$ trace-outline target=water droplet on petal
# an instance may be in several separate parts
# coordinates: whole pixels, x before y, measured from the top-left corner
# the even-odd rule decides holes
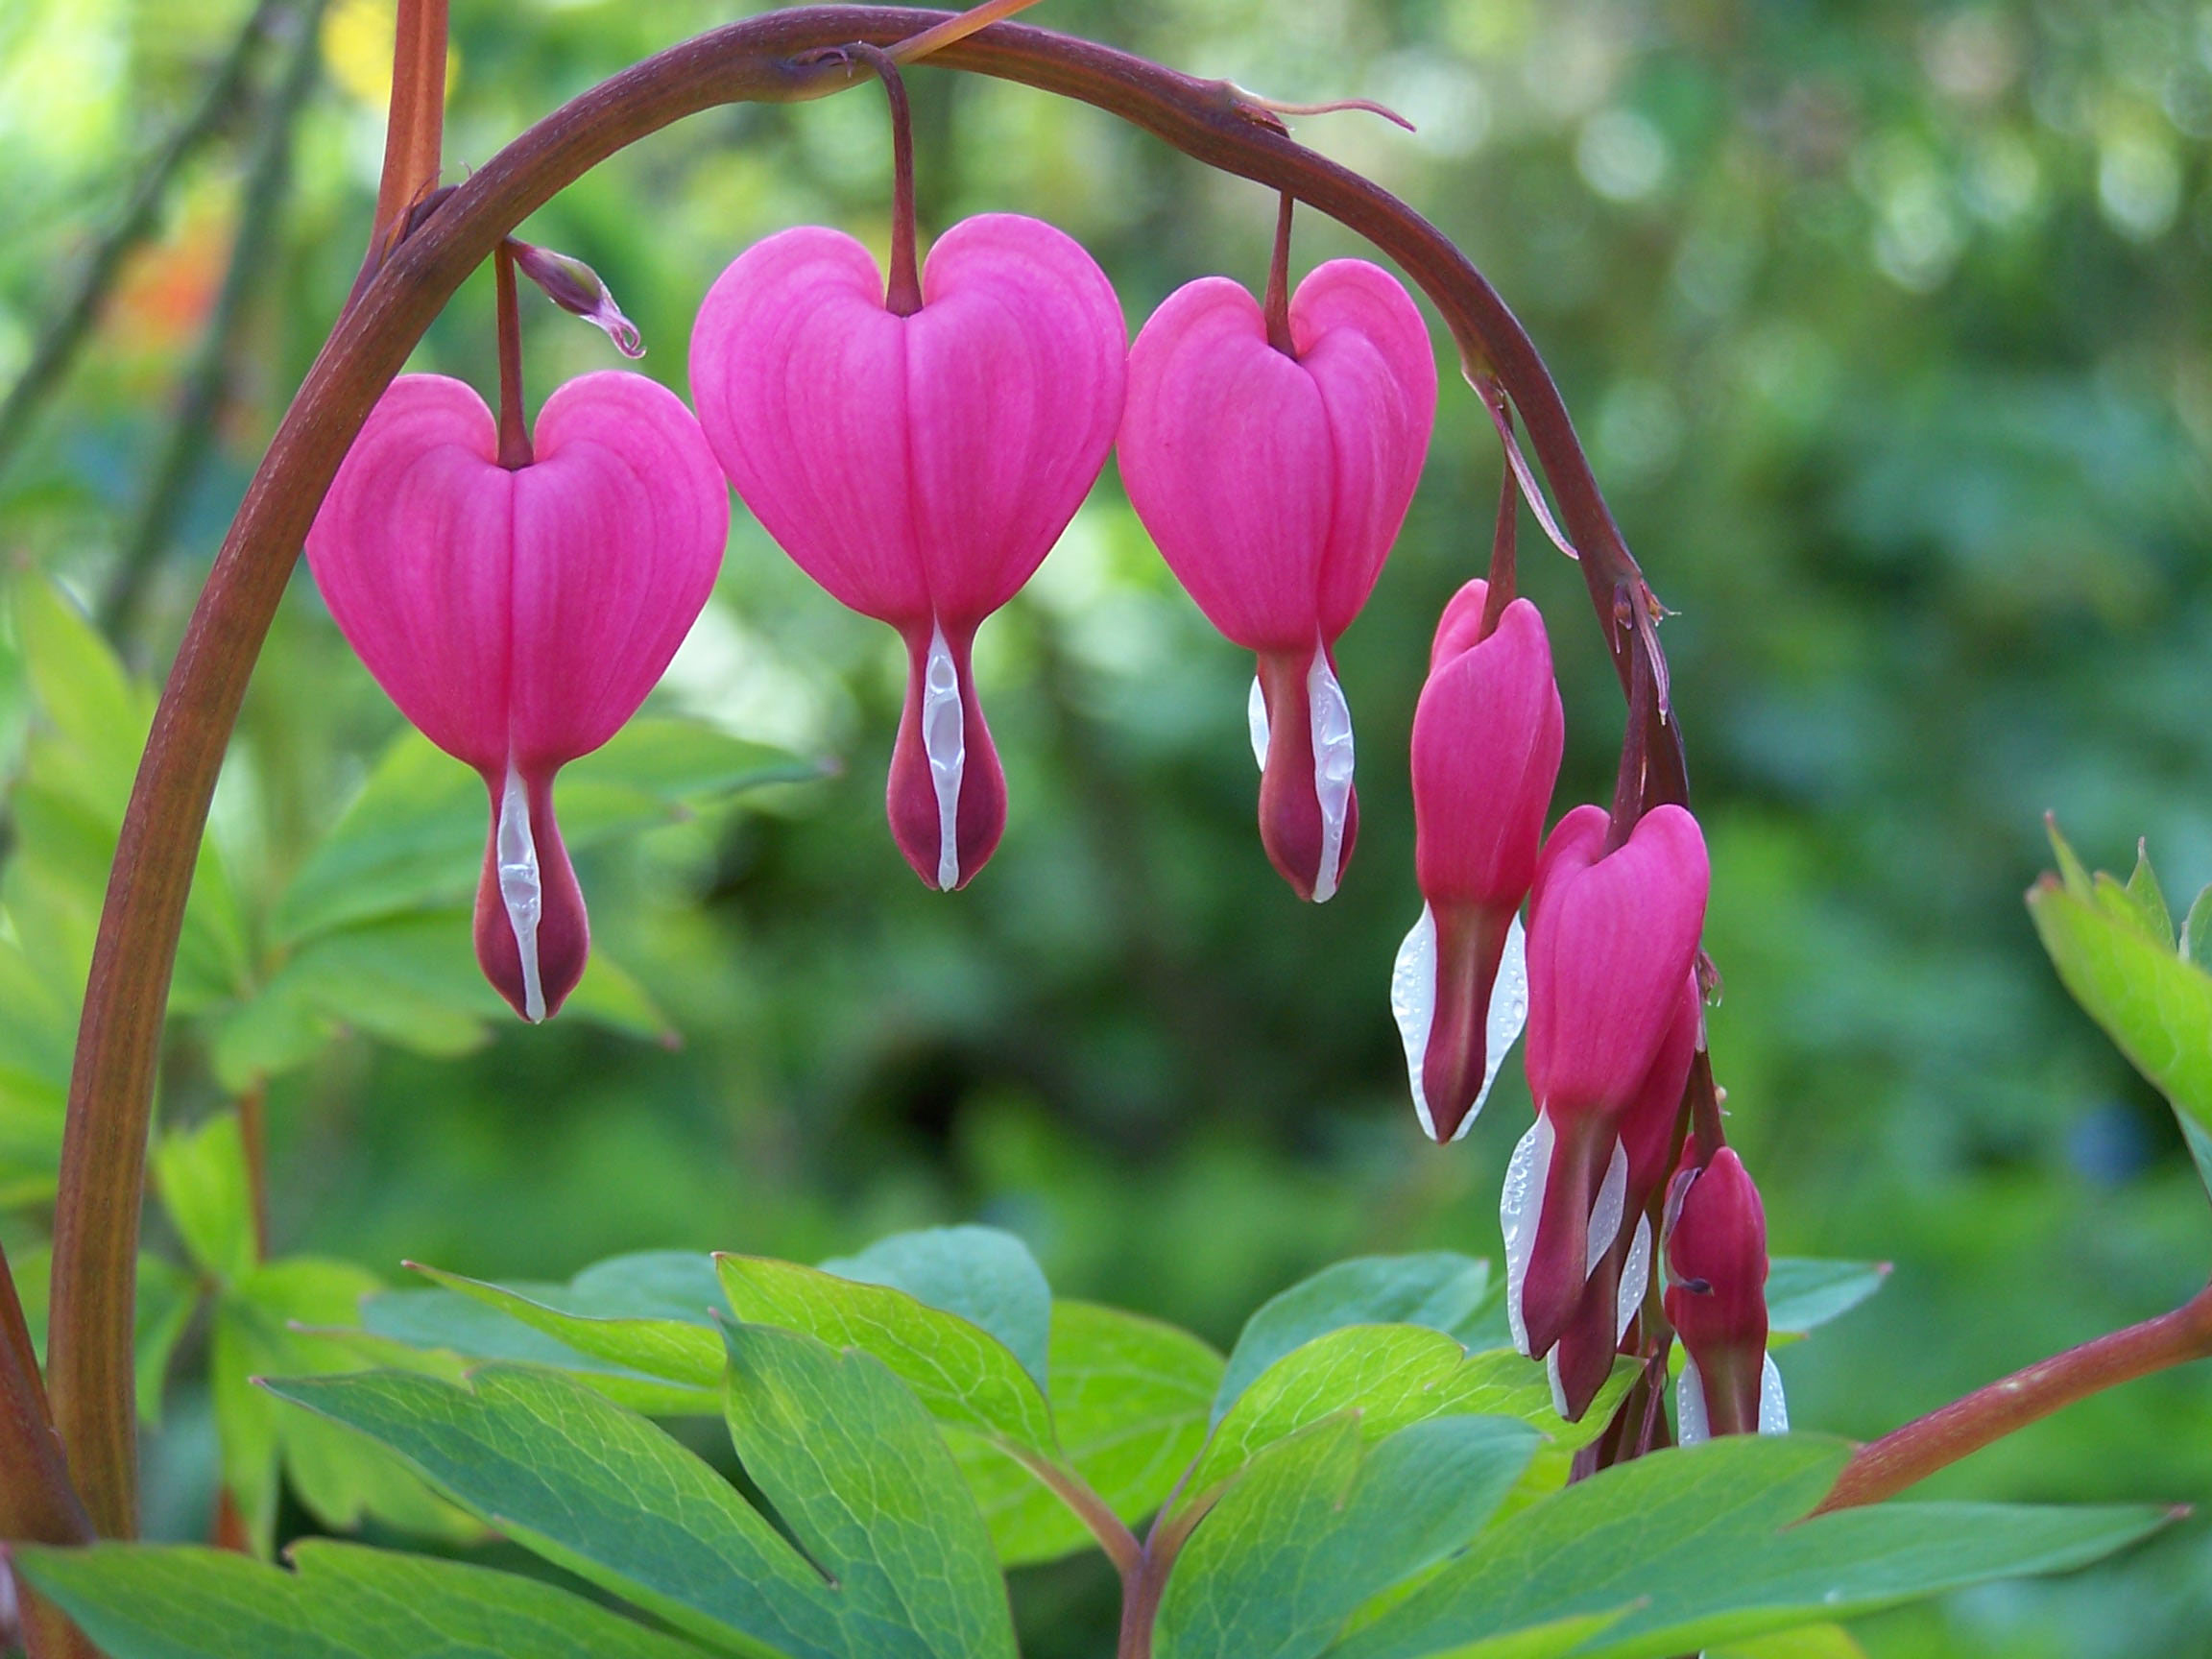
[[[1651,1234],[1648,1216],[1639,1215],[1635,1236],[1626,1258],[1618,1290],[1616,1341],[1623,1339],[1641,1308],[1648,1287],[1651,1265]]]
[[[1435,1130],[1423,1081],[1427,1050],[1433,1020],[1437,965],[1436,933],[1432,909],[1425,903],[1421,915],[1401,945],[1393,966],[1390,990],[1390,1005],[1404,1043],[1410,1091],[1418,1119],[1432,1141]],[[1475,1113],[1471,1111],[1459,1128],[1462,1135],[1472,1122]]]
[[[1684,1447],[1698,1445],[1710,1438],[1706,1405],[1701,1378],[1695,1359],[1686,1357],[1676,1391],[1677,1443]]]
[[[1781,1434],[1789,1431],[1788,1412],[1782,1378],[1770,1353],[1765,1357],[1763,1364],[1758,1430],[1761,1434]]]
[[[546,1015],[540,967],[538,939],[543,898],[540,865],[531,826],[527,791],[518,771],[510,762],[499,806],[496,838],[497,878],[501,899],[517,942],[524,988],[524,1017],[532,1022],[542,1022]]]
[[[1549,1118],[1539,1114],[1535,1123],[1517,1144],[1508,1165],[1502,1187],[1501,1220],[1507,1279],[1506,1309],[1513,1343],[1519,1352],[1531,1358],[1522,1302],[1556,1136]]]
[[[1627,1161],[1624,1146],[1617,1136],[1611,1160],[1589,1218],[1585,1272],[1587,1278],[1610,1250],[1617,1238],[1624,1217],[1627,1172]]]
[[[1261,771],[1264,774],[1269,737],[1269,722],[1265,697],[1260,679],[1255,675],[1249,693],[1247,711],[1249,735],[1256,762]]]
[[[1308,678],[1316,795],[1322,817],[1323,839],[1319,866],[1313,887],[1313,902],[1325,902],[1336,892],[1342,855],[1342,846],[1355,767],[1354,740],[1349,706],[1323,651],[1316,648]]]
[[[940,627],[934,625],[925,669],[921,727],[938,806],[940,844],[938,884],[941,890],[952,891],[959,883],[957,823],[960,793],[965,765],[965,724],[955,665]]]
[[[1511,920],[1486,1015],[1486,1058],[1484,1082],[1458,1133],[1464,1135],[1480,1110],[1500,1073],[1505,1056],[1527,1024],[1529,1004],[1525,931],[1518,914]]]

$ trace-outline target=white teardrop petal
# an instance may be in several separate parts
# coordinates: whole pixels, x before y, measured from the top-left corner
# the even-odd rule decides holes
[[[1261,681],[1255,676],[1250,688],[1247,710],[1249,734],[1256,764],[1264,773],[1269,737],[1269,726],[1267,707]]]
[[[1410,1091],[1417,1117],[1425,1132],[1434,1140],[1435,1127],[1424,1087],[1425,1058],[1433,1021],[1437,968],[1436,934],[1432,911],[1427,904],[1401,945],[1393,966],[1390,992],[1391,1009],[1404,1044]],[[1473,1121],[1472,1112],[1460,1133]]]
[[[1501,1219],[1506,1269],[1506,1312],[1515,1349],[1532,1358],[1521,1303],[1538,1223],[1542,1212],[1555,1135],[1549,1118],[1540,1113],[1533,1126],[1515,1146],[1502,1186]]]
[[[1355,768],[1354,742],[1349,705],[1323,651],[1316,649],[1308,679],[1316,795],[1322,817],[1323,843],[1312,893],[1315,902],[1325,902],[1338,890],[1343,840]]]
[[[938,887],[949,892],[959,884],[957,817],[965,762],[964,712],[958,687],[957,670],[940,627],[934,626],[925,667],[922,733],[938,807],[940,841]]]
[[[1701,1444],[1710,1438],[1706,1405],[1701,1378],[1695,1359],[1686,1357],[1682,1373],[1676,1384],[1677,1444],[1686,1447]]]
[[[517,769],[510,763],[500,800],[495,835],[496,875],[502,902],[516,939],[524,985],[524,1017],[534,1023],[546,1018],[538,949],[538,931],[542,913],[542,888],[540,863],[535,846],[526,789]]]
[[[1624,1263],[1617,1297],[1617,1343],[1623,1339],[1641,1308],[1647,1292],[1651,1264],[1651,1233],[1648,1216],[1639,1215],[1636,1232]]]
[[[1479,1094],[1459,1132],[1463,1135],[1480,1110],[1501,1071],[1505,1056],[1526,1026],[1528,1013],[1528,981],[1526,957],[1526,935],[1518,914],[1512,917],[1485,1017],[1485,1077]]]
[[[1569,1415],[1569,1405],[1561,1378],[1558,1344],[1546,1354],[1546,1371],[1554,1410],[1563,1420]]]
[[[1789,1418],[1782,1378],[1772,1357],[1769,1353],[1764,1358],[1762,1377],[1758,1430],[1761,1434],[1781,1434],[1789,1431]]]
[[[1586,1279],[1611,1249],[1619,1235],[1624,1216],[1627,1171],[1627,1160],[1623,1144],[1617,1136],[1610,1163],[1590,1214],[1587,1238]]]

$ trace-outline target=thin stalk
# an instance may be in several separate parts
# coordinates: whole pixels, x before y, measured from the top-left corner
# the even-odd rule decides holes
[[[89,334],[128,255],[149,235],[179,169],[222,125],[238,104],[253,51],[287,0],[261,0],[232,41],[200,99],[141,177],[121,215],[95,246],[65,304],[38,338],[27,366],[0,404],[0,471],[4,471],[23,439],[38,405],[60,382],[80,347]]]
[[[1136,1537],[1091,1486],[1066,1467],[1041,1455],[1017,1451],[1017,1455],[1026,1468],[1064,1501],[1084,1523],[1125,1581],[1141,1567],[1143,1551]]]
[[[2093,1340],[2014,1373],[1857,1450],[1816,1513],[1881,1501],[2076,1401],[2151,1373],[2212,1356],[2212,1285],[2175,1311]]]
[[[410,206],[436,186],[441,169],[448,32],[447,0],[397,0],[393,82],[388,110],[387,134],[375,213],[373,245],[383,245],[401,225]]]
[[[187,372],[166,443],[133,521],[100,610],[100,625],[112,640],[129,635],[146,581],[170,543],[176,523],[213,438],[228,392],[229,364],[242,319],[270,262],[289,180],[294,128],[298,114],[316,82],[319,54],[318,28],[325,0],[304,0],[292,21],[295,33],[281,77],[261,114],[242,193],[228,267]]]
[[[1631,676],[1627,720],[1604,851],[1608,854],[1626,845],[1644,809],[1652,709],[1657,696],[1656,678],[1638,651],[1635,670]]]
[[[498,421],[498,465],[511,471],[533,465],[534,456],[524,412],[520,331],[514,255],[506,239],[501,241],[494,252],[499,406]]]
[[[1269,344],[1277,350],[1294,359],[1297,355],[1288,319],[1288,273],[1290,241],[1295,202],[1291,194],[1286,190],[1281,197],[1278,218],[1262,308]]]
[[[1517,551],[1516,542],[1520,499],[1519,484],[1508,459],[1502,468],[1501,495],[1494,531],[1493,548],[1486,579],[1485,600],[1479,629],[1479,638],[1487,638],[1496,631],[1504,612],[1516,595],[1517,574]]]
[[[848,47],[849,54],[873,67],[884,89],[889,109],[893,145],[893,196],[892,241],[885,307],[896,316],[911,316],[922,310],[923,302],[917,257],[914,149],[910,103],[893,54],[864,42]]]
[[[136,1242],[154,1076],[183,907],[212,789],[256,657],[315,510],[368,411],[451,293],[530,212],[607,156],[689,113],[739,100],[787,101],[826,95],[841,82],[797,58],[856,40],[896,47],[944,14],[830,4],[752,17],[669,49],[570,101],[493,156],[377,264],[339,321],[276,432],[221,547],[164,688],[124,820],[93,955],[72,1080],[57,1206],[50,1391],[71,1469],[99,1531],[123,1536],[133,1528],[135,1478],[131,1334]],[[1615,589],[1645,587],[1597,486],[1557,390],[1529,338],[1484,279],[1436,228],[1379,186],[1305,149],[1223,98],[1220,87],[1102,46],[1000,22],[945,47],[931,61],[1024,84],[1117,113],[1201,161],[1295,196],[1372,241],[1436,302],[1474,375],[1502,382],[1521,415],[1580,556],[1618,665],[1624,653],[1611,627]]]

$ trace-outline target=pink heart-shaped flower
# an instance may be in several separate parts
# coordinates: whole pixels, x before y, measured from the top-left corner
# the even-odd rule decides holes
[[[1129,393],[1118,449],[1130,501],[1178,578],[1215,627],[1260,658],[1253,734],[1264,753],[1260,825],[1271,860],[1303,898],[1332,896],[1357,832],[1350,716],[1334,672],[1332,648],[1370,593],[1418,482],[1433,418],[1437,377],[1426,326],[1410,298],[1390,275],[1362,260],[1334,260],[1313,270],[1299,286],[1288,308],[1292,353],[1270,345],[1262,306],[1236,281],[1208,277],[1180,288],[1148,321],[1131,350]]]
[[[748,250],[714,282],[700,310],[689,349],[692,384],[706,436],[741,499],[786,552],[840,602],[900,629],[911,657],[909,683],[886,799],[899,846],[925,881],[949,890],[968,881],[995,849],[1005,820],[1004,778],[974,689],[969,659],[975,628],[1028,579],[1081,503],[1110,449],[1121,411],[1126,336],[1118,301],[1097,264],[1068,235],[1033,218],[992,213],[959,223],[934,245],[923,272],[923,307],[907,317],[890,311],[874,257],[854,238],[822,227],[788,229]]]
[[[607,742],[658,681],[711,590],[728,535],[729,496],[695,420],[672,392],[637,374],[605,371],[566,382],[546,400],[536,426],[534,463],[512,471],[497,465],[497,423],[471,387],[440,375],[399,377],[374,407],[335,479],[306,541],[307,561],[335,621],[388,695],[435,744],[480,772],[493,797],[493,823],[476,903],[475,945],[486,974],[526,1019],[553,1014],[581,976],[589,946],[588,915],[552,815],[551,783],[560,765]]]

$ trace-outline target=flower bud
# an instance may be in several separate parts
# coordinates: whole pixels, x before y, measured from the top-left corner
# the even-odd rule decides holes
[[[1696,1166],[1699,1150],[1694,1139],[1686,1146],[1669,1201],[1666,1309],[1689,1357],[1677,1388],[1678,1438],[1686,1445],[1717,1434],[1786,1431],[1788,1425],[1780,1377],[1767,1352],[1767,1321],[1765,1288],[1768,1271],[1764,1209],[1756,1188],[1734,1149],[1722,1146],[1701,1169]]]
[[[1416,875],[1425,902],[1423,914],[1402,947],[1393,977],[1392,1001],[1406,1044],[1410,1091],[1424,1129],[1439,1142],[1456,1139],[1471,1125],[1527,1013],[1527,984],[1516,915],[1535,875],[1543,820],[1562,757],[1563,716],[1541,616],[1525,598],[1506,607],[1493,634],[1479,638],[1488,584],[1479,579],[1463,587],[1443,613],[1411,733],[1411,781],[1416,828]]]
[[[639,330],[617,307],[607,285],[589,265],[571,256],[509,238],[517,272],[538,285],[556,305],[604,330],[624,358],[637,359],[645,353]]]

